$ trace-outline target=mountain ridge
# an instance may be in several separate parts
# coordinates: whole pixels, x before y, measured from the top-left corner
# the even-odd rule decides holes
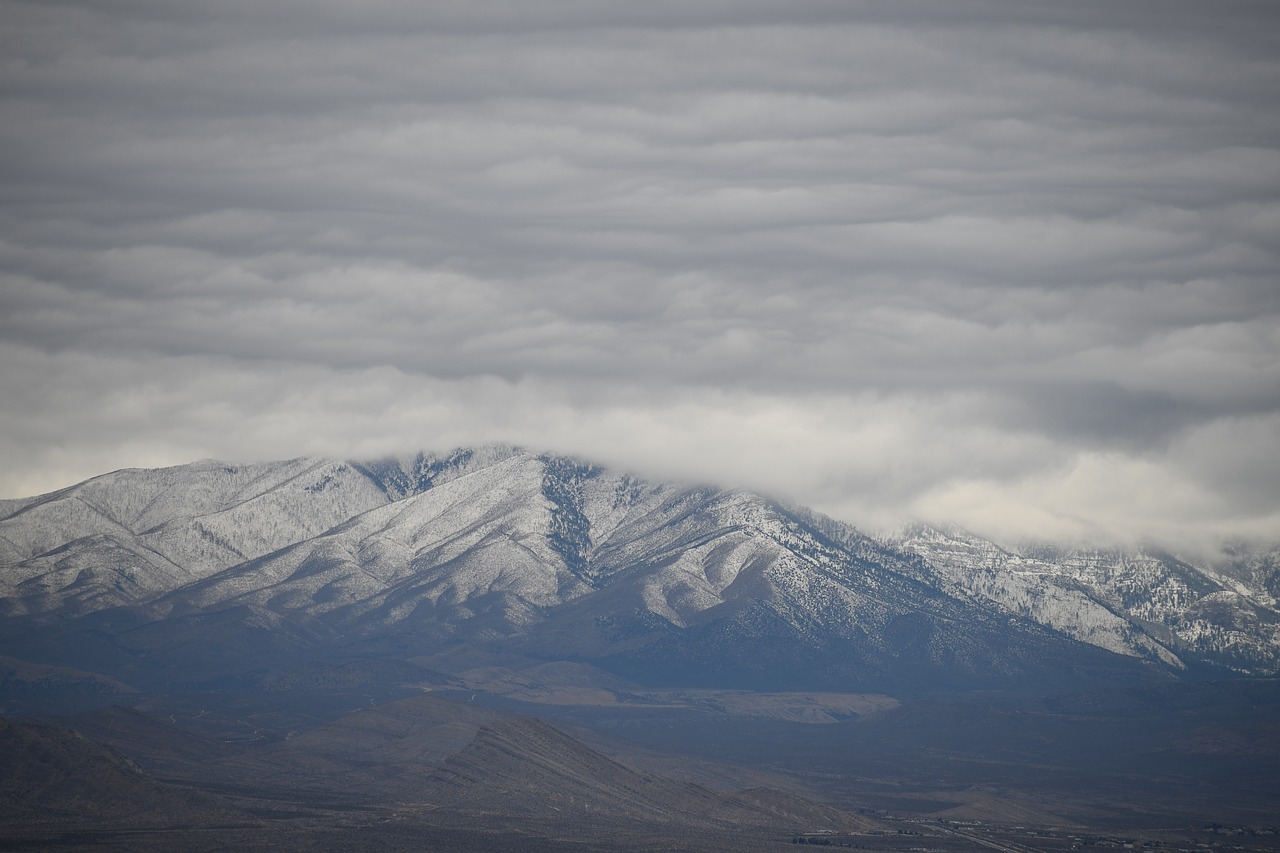
[[[652,481],[570,457],[492,445],[368,461],[305,458],[237,466],[209,460],[165,469],[124,469],[42,496],[5,503],[0,523],[0,615],[9,625],[1,651],[21,659],[23,647],[55,664],[75,665],[65,650],[91,633],[119,659],[200,679],[226,677],[277,654],[306,657],[327,654],[434,654],[442,644],[466,643],[551,660],[585,660],[648,683],[864,688],[1180,677],[1199,672],[1269,675],[1280,671],[1280,616],[1267,584],[1275,585],[1276,552],[1241,550],[1229,566],[1203,567],[1157,552],[1011,550],[960,530],[915,525],[875,537],[807,508],[782,504],[746,490]]]

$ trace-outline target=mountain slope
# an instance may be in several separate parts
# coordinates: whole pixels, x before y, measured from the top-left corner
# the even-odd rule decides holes
[[[644,683],[788,688],[899,689],[1164,677],[1192,666],[1227,666],[1241,672],[1275,672],[1280,641],[1266,560],[1243,558],[1216,573],[1158,554],[1011,552],[972,536],[920,527],[875,541],[845,524],[744,491],[651,482],[567,458],[495,446],[363,463],[304,459],[239,467],[209,462],[156,471],[121,471],[42,497],[6,503],[0,523],[0,606],[10,655],[66,665],[88,644],[118,671],[180,674],[187,680],[227,678],[308,660],[435,654],[446,644],[464,643],[536,658],[587,660]]]
[[[789,832],[812,827],[844,832],[865,830],[871,825],[855,816],[780,792],[758,790],[725,795],[691,783],[674,781],[630,768],[600,754],[544,722],[530,717],[486,723],[468,746],[449,758],[429,782],[433,797],[455,810],[489,809],[495,800],[501,802],[506,814],[570,822],[589,820],[613,823],[625,821],[648,825],[674,824],[705,829],[769,829]]]
[[[1061,677],[1081,669],[1116,676],[1126,664],[976,600],[961,600],[921,581],[921,567],[830,521],[783,508],[751,493],[650,484],[551,457],[516,453],[390,504],[367,511],[324,534],[216,573],[155,600],[148,609],[157,622],[125,638],[133,650],[191,661],[180,636],[275,636],[274,655],[286,636],[290,647],[393,635],[425,652],[442,640],[498,644],[540,657],[593,659],[643,681],[761,686],[901,685],[920,678],[937,682]],[[231,620],[217,629],[218,613]]]
[[[0,547],[7,563],[0,584],[6,614],[57,612],[81,614],[114,606],[137,604],[230,566],[313,536],[387,500],[379,486],[347,464],[313,459],[237,467],[209,462],[152,471],[126,470],[103,476],[41,498],[29,500],[0,521]]]
[[[888,545],[923,556],[940,585],[956,594],[989,600],[1006,610],[1118,654],[1152,660],[1180,670],[1190,666],[1213,665],[1245,673],[1272,675],[1280,670],[1280,609],[1265,585],[1274,574],[1273,556],[1237,549],[1236,558],[1225,565],[1197,566],[1154,548],[1133,551],[1065,549],[1034,545],[1012,552],[960,529],[940,529],[917,523],[882,538]]]
[[[330,809],[374,823],[425,820],[438,826],[481,826],[582,837],[612,837],[621,831],[652,837],[702,833],[715,849],[740,849],[753,832],[781,841],[801,830],[865,831],[883,826],[795,794],[763,787],[723,791],[631,767],[624,758],[612,758],[549,723],[427,694],[349,713],[278,742],[224,743],[136,711],[114,708],[75,717],[75,729],[111,747],[104,747],[64,731],[65,736],[130,768],[125,756],[184,787],[213,792],[249,803],[264,816],[279,808],[286,820],[294,809]],[[625,755],[636,752],[636,746],[588,731],[595,744]],[[679,774],[683,759],[667,755],[661,764]],[[739,771],[727,766],[721,770],[730,779]],[[122,795],[138,786],[120,785]],[[7,733],[0,720],[0,740]]]
[[[195,819],[209,821],[239,817],[226,805],[205,794],[183,790],[161,784],[121,754],[66,728],[0,718],[0,753],[5,759],[0,765],[0,827],[46,824],[64,829],[84,825],[166,825]]]

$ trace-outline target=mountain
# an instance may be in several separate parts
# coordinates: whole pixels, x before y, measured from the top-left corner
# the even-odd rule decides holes
[[[123,754],[67,728],[0,718],[0,819],[0,832],[11,826],[49,826],[63,831],[82,826],[126,825],[135,826],[159,826],[192,819],[217,822],[244,818],[225,804],[206,794],[163,785]]]
[[[546,723],[529,717],[486,723],[464,749],[450,756],[432,779],[433,795],[454,809],[475,810],[499,797],[504,803],[508,814],[535,817],[561,816],[578,822],[585,818],[615,824],[624,821],[649,826],[675,824],[707,830],[734,830],[812,827],[846,831],[867,829],[870,824],[851,815],[776,791],[757,789],[727,795],[687,782],[678,782],[649,773],[636,771],[591,749]]]
[[[782,689],[903,690],[1158,680],[1199,672],[1276,673],[1278,664],[1275,554],[1242,549],[1216,569],[1153,552],[1011,551],[967,534],[918,526],[879,539],[803,508],[786,506],[747,491],[655,482],[572,459],[505,445],[374,461],[303,459],[248,465],[202,462],[160,470],[117,471],[48,495],[0,503],[0,652],[20,662],[88,671],[126,689],[284,678],[307,668],[385,661],[403,682],[405,662],[464,647],[540,661],[579,660],[641,684]]]
[[[978,598],[1088,643],[1121,654],[1155,661],[1177,670],[1216,668],[1252,675],[1276,675],[1280,670],[1280,609],[1276,593],[1280,571],[1280,550],[1257,549],[1235,542],[1220,560],[1198,566],[1152,546],[1132,550],[1063,548],[1036,544],[1008,550],[958,528],[942,529],[914,523],[898,531],[878,537],[885,545],[924,557],[936,585],[956,595]]]
[[[104,708],[70,719],[73,729],[19,725],[16,731],[41,733],[44,742],[67,741],[87,757],[61,764],[83,764],[105,755],[115,763],[60,789],[96,814],[112,809],[122,797],[144,791],[157,803],[187,790],[192,802],[224,803],[224,813],[179,810],[158,849],[173,849],[188,839],[174,830],[211,823],[223,833],[231,806],[258,818],[258,830],[269,838],[293,823],[314,830],[347,821],[360,827],[360,838],[370,850],[386,824],[479,829],[525,837],[530,835],[653,839],[639,849],[754,849],[753,841],[765,840],[762,849],[777,849],[778,842],[806,829],[866,833],[885,829],[883,825],[786,791],[761,786],[722,790],[631,767],[625,757],[611,757],[547,722],[426,694],[346,714],[282,741],[230,744],[132,709]],[[638,752],[638,748],[589,732],[591,739],[625,755]],[[16,815],[19,828],[39,824],[40,816]],[[118,764],[132,775],[121,781],[109,771]],[[665,765],[678,773],[682,760],[668,757]],[[0,720],[0,741],[15,726]],[[469,842],[450,849],[484,849]]]
[[[0,765],[8,768],[3,843],[64,849],[241,849],[777,849],[793,840],[881,849],[1042,849],[1023,831],[1050,832],[1064,850],[1079,827],[1145,827],[1149,843],[1194,850],[1204,838],[1161,835],[1184,814],[1264,833],[1274,812],[1280,657],[1280,549],[1235,542],[1212,562],[1160,550],[1010,546],[957,529],[917,524],[872,536],[820,514],[739,489],[654,481],[558,455],[490,446],[380,460],[299,459],[242,466],[208,461],[159,470],[114,472],[47,495],[0,502],[0,715]],[[48,728],[15,716],[74,712]]]

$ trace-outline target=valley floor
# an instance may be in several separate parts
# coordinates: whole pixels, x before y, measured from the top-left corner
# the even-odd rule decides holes
[[[400,697],[345,691],[138,696],[135,708],[107,707],[35,722],[4,721],[5,791],[0,816],[0,847],[9,850],[311,850],[622,851],[792,850],[818,846],[879,851],[1052,851],[1123,849],[1280,851],[1280,685],[1273,681],[1171,686],[1052,697],[991,694],[902,699],[838,694],[752,694],[746,691],[636,691],[574,703],[568,690],[513,694],[510,679],[487,692],[463,685]]]

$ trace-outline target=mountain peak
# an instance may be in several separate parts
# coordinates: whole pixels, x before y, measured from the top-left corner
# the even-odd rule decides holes
[[[208,662],[220,642],[245,655],[312,653],[357,641],[427,655],[444,642],[504,648],[549,659],[589,660],[638,680],[824,686],[968,683],[1051,678],[1063,672],[1132,677],[1207,667],[1264,674],[1278,670],[1273,562],[1261,559],[1214,571],[1158,552],[1008,550],[960,528],[914,524],[875,539],[804,507],[786,507],[749,491],[651,481],[568,456],[497,444],[365,461],[307,458],[242,465],[208,462],[163,469],[116,472],[24,505],[0,519],[0,608],[13,617],[77,621],[104,612],[130,631],[119,653],[216,674],[242,661]]]

